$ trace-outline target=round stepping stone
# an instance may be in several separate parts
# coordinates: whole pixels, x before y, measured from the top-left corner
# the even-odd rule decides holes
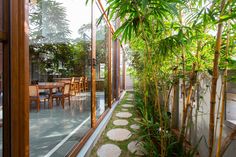
[[[117,126],[124,126],[128,125],[128,121],[126,120],[117,120],[113,121],[113,124]]]
[[[128,144],[128,149],[130,152],[135,154],[136,155],[142,156],[145,155],[145,151],[142,145],[143,144],[137,141],[133,141]]]
[[[112,144],[107,144],[103,145],[98,149],[97,154],[99,157],[119,157],[121,153],[121,149],[116,145]]]
[[[140,126],[136,124],[134,124],[129,127],[135,130],[141,129],[140,128]]]
[[[121,106],[123,107],[130,108],[130,107],[134,107],[134,105],[129,104],[125,104]]]
[[[133,115],[131,113],[127,112],[118,112],[116,115],[117,117],[122,118],[129,118]]]
[[[139,118],[134,118],[135,121],[141,121],[141,119]]]
[[[123,111],[128,111],[128,109],[124,108],[120,109]]]
[[[110,140],[117,141],[123,141],[129,139],[131,136],[131,132],[129,130],[120,128],[115,128],[117,129],[113,129],[107,132],[107,136]]]

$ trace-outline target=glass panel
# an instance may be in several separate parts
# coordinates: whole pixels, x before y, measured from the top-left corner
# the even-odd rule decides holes
[[[97,23],[96,28],[96,59],[97,63],[96,68],[96,88],[97,114],[97,119],[108,107],[108,102],[107,98],[108,92],[108,53],[109,49],[108,48],[108,30],[106,22],[103,18],[101,20],[101,12],[98,7],[96,4],[94,9],[95,11],[95,15]]]
[[[2,100],[3,96],[3,85],[2,81],[3,75],[3,43],[0,43],[0,156],[2,156],[2,145],[3,147],[2,138],[2,132],[3,134],[2,130],[3,116],[3,98]]]
[[[3,21],[4,19],[3,17],[4,13],[3,15],[4,11],[3,7],[4,9],[3,4],[3,0],[0,0],[0,31],[3,31]]]
[[[29,24],[30,28],[30,70],[31,86],[29,87],[30,95],[30,156],[65,156],[84,136],[90,128],[91,124],[90,116],[91,114],[91,67],[90,63],[91,59],[91,4],[85,5],[85,1],[75,0],[32,0],[30,4]]]

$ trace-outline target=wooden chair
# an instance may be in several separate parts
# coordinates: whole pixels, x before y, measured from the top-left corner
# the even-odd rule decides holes
[[[87,91],[88,89],[88,77],[84,77],[84,90]]]
[[[40,109],[40,101],[41,99],[44,100],[44,109],[45,107],[46,100],[49,100],[49,96],[47,95],[39,95],[39,92],[38,85],[30,85],[29,88],[30,104],[30,106],[32,102],[36,102],[37,106],[37,111],[41,110]]]
[[[79,82],[79,92],[84,91],[84,77],[80,77]]]
[[[79,91],[78,87],[78,85],[79,87],[78,82],[75,81],[75,77],[72,77],[70,81],[71,88],[70,89],[71,95],[76,95]]]
[[[70,93],[70,89],[71,87],[70,83],[65,83],[63,89],[62,87],[62,91],[60,92],[58,92],[52,95],[52,98],[57,100],[58,103],[58,99],[60,101],[63,109],[64,109],[64,107],[65,99],[68,98],[69,104],[70,107],[70,95],[71,97]]]

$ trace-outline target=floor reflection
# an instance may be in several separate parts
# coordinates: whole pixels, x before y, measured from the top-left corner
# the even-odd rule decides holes
[[[47,155],[58,156],[63,156],[83,137],[90,128],[91,122],[90,124],[91,105],[90,92],[86,92],[88,93],[84,93],[71,97],[71,105],[70,107],[67,100],[65,104],[65,109],[63,110],[61,106],[57,106],[55,102],[54,103],[53,109],[44,109],[43,102],[41,105],[41,110],[38,112],[34,109],[31,110],[30,115],[30,156],[43,156]],[[104,92],[97,92],[96,96],[97,102],[97,113],[102,114],[105,110],[105,105]]]

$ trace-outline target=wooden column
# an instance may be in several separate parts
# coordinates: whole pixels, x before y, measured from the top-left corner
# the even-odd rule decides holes
[[[91,64],[91,127],[94,128],[96,127],[96,23],[94,13],[94,2],[90,2],[92,3],[91,9],[92,23],[92,29],[91,33],[92,39],[92,50],[91,59],[92,57]]]
[[[121,49],[123,49],[122,53],[123,51],[123,56],[122,54],[123,60],[123,64],[122,69],[123,67],[122,74],[122,87],[124,91],[126,89],[125,85],[126,86],[125,84],[127,83],[124,81],[126,81],[125,77],[126,73],[126,63],[125,52],[124,48]]]
[[[117,41],[117,98],[121,97],[120,96],[120,43],[118,39]]]
[[[111,71],[112,73],[111,68],[111,58],[112,52],[111,48],[112,46],[112,42],[111,35],[112,37],[111,33],[111,29],[109,27],[108,32],[108,104],[109,108],[111,108],[112,100],[112,85],[111,78],[112,80],[111,75]]]
[[[29,157],[29,88],[29,60],[28,37],[28,21],[26,12],[28,11],[27,6],[25,0],[11,0],[10,21],[10,61],[11,59],[10,70],[11,75],[10,84],[10,100],[11,116],[8,118],[11,118],[11,156],[18,157]]]
[[[113,99],[116,99],[117,97],[117,40],[115,40],[114,42],[113,53],[112,51],[113,55],[113,59],[112,57],[113,63],[113,70],[112,68],[113,72],[113,82],[114,80],[113,85],[113,91],[114,91],[113,95],[114,95]]]

